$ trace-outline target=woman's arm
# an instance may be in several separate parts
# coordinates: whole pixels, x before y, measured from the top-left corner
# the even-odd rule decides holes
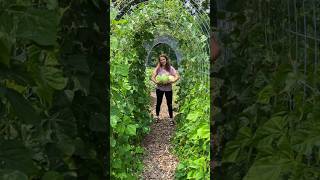
[[[173,83],[177,82],[180,78],[179,73],[177,71],[176,74],[174,76],[174,80],[170,82]]]

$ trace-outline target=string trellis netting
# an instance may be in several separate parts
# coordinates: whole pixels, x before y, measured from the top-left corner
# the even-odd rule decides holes
[[[153,87],[150,83],[150,69],[145,61],[158,61],[149,57],[150,53],[159,44],[166,44],[174,51],[178,60],[178,70],[181,78],[176,85],[175,98],[176,102],[179,106],[175,120],[178,126],[172,142],[175,146],[173,151],[179,158],[179,164],[177,168],[175,178],[180,179],[209,179],[209,109],[210,105],[209,84],[209,46],[208,42],[209,32],[209,20],[207,8],[202,8],[203,1],[188,1],[184,2],[176,0],[156,0],[152,1],[116,1],[112,4],[111,11],[111,103],[111,129],[112,165],[111,169],[113,178],[137,178],[144,167],[140,159],[144,150],[139,145],[144,135],[149,133],[152,120],[150,116],[150,93]]]
[[[319,144],[320,140],[319,87],[320,80],[319,71],[319,44],[320,2],[315,0],[264,0],[253,3],[253,1],[218,1],[218,6],[218,28],[223,31],[225,27],[230,30],[219,33],[219,37],[226,51],[222,54],[224,61],[217,63],[218,69],[214,76],[223,82],[218,93],[215,98],[222,100],[216,104],[215,121],[219,142],[215,159],[216,163],[214,174],[218,179],[244,179],[249,180],[258,179],[262,180],[273,179],[277,180],[288,179],[320,179],[319,155],[320,149]]]

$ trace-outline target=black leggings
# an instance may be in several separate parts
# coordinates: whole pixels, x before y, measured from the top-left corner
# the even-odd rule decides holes
[[[167,101],[167,104],[169,112],[170,119],[171,118],[173,117],[172,100],[172,91],[162,91],[158,89],[156,89],[157,100],[156,109],[156,115],[159,116],[160,108],[162,103],[163,95],[164,93]]]

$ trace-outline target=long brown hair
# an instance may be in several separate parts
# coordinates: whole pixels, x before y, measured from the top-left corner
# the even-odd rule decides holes
[[[163,57],[166,59],[166,63],[164,69],[168,71],[169,73],[171,69],[170,70],[171,65],[170,67],[170,62],[168,61],[170,61],[168,56],[165,54],[160,54],[158,60],[157,69],[159,69],[161,67],[160,58]]]

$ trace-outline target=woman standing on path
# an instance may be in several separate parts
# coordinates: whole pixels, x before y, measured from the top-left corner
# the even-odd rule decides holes
[[[169,113],[169,121],[170,125],[174,125],[173,117],[172,100],[173,95],[172,90],[172,83],[174,83],[180,79],[178,72],[170,64],[168,56],[164,54],[161,54],[158,59],[158,63],[154,71],[153,72],[151,80],[155,83],[157,84],[156,91],[157,100],[156,109],[156,121],[160,120],[159,119],[159,116],[161,104],[162,103],[163,95],[165,94],[166,99]],[[162,84],[156,80],[156,76],[158,75],[162,75],[164,74],[171,75],[175,77],[167,82],[169,83],[163,84]]]

